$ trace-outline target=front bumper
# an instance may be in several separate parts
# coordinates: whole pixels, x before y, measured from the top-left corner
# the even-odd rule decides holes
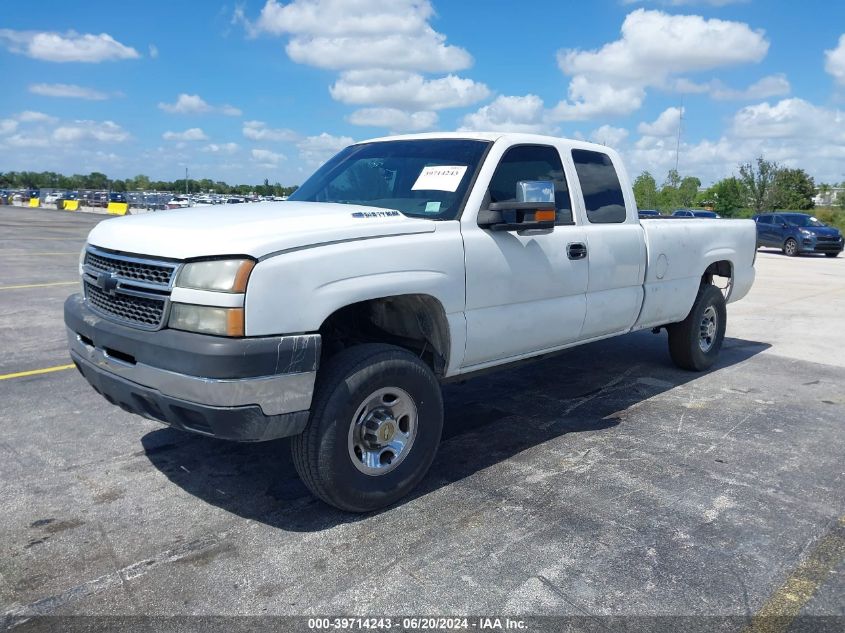
[[[801,252],[806,253],[841,253],[845,247],[845,240],[841,238],[837,240],[820,240],[816,238],[810,238],[802,237],[801,244]]]
[[[71,357],[87,381],[109,401],[137,414],[165,422],[175,427],[221,438],[243,441],[260,441],[300,433],[307,422],[320,351],[320,335],[309,335],[230,339],[170,330],[144,331],[114,323],[93,313],[79,295],[73,295],[65,302],[65,320]]]

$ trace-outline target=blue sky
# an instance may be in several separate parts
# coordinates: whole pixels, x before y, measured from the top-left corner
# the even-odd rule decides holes
[[[621,150],[633,174],[649,168],[660,181],[674,164],[681,103],[683,112],[680,171],[710,181],[733,173],[738,163],[762,155],[787,165],[805,167],[818,181],[845,182],[845,3],[757,0],[598,0],[591,2],[476,0],[393,0],[387,4],[361,0],[251,0],[238,5],[206,2],[67,2],[43,1],[6,3],[0,25],[0,53],[5,87],[0,93],[0,170],[103,171],[115,178],[144,173],[156,179],[177,179],[188,165],[193,176],[241,182],[299,183],[323,160],[349,142],[394,132],[465,129],[529,131],[596,140]]]

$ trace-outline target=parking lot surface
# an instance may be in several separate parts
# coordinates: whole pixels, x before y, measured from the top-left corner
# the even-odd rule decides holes
[[[87,233],[103,216],[1,207],[0,216],[0,462],[0,621],[11,627],[30,615],[325,614],[465,614],[733,616],[738,630],[759,613],[845,616],[845,333],[845,257],[788,259],[772,251],[757,255],[758,280],[747,299],[729,306],[727,337],[718,366],[703,375],[676,370],[669,360],[665,335],[643,332],[580,347],[553,358],[445,387],[446,427],[438,458],[418,491],[396,507],[364,517],[344,514],[314,499],[295,476],[287,440],[253,445],[232,444],[174,431],[108,405],[68,364],[61,310],[65,296],[78,291],[77,256]]]

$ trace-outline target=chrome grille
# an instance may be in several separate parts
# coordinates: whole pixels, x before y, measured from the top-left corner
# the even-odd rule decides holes
[[[86,254],[84,261],[84,265],[93,271],[100,272],[113,272],[123,279],[168,287],[171,283],[176,266],[171,264],[164,263],[160,264],[138,259],[112,255],[101,252],[95,252],[89,249]]]
[[[102,316],[140,329],[155,330],[164,327],[169,310],[170,292],[179,269],[179,263],[148,259],[105,251],[88,246],[83,262],[83,286],[85,298],[90,308]]]
[[[166,304],[166,299],[152,299],[118,293],[112,295],[100,289],[89,281],[85,279],[85,296],[90,306],[98,311],[122,321],[149,329],[158,329],[163,323]]]

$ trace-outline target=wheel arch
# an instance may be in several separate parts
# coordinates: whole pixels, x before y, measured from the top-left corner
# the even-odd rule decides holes
[[[449,324],[443,304],[434,296],[422,293],[383,296],[351,303],[337,309],[324,319],[319,329],[322,339],[323,357],[327,358],[355,344],[380,342],[396,345],[417,354],[439,376],[445,375],[451,354],[451,338]]]
[[[722,291],[726,301],[729,299],[733,284],[734,272],[734,262],[729,258],[716,258],[707,265],[701,276],[700,286],[705,284],[714,285]],[[727,280],[723,286],[714,282],[714,277],[719,277]]]

